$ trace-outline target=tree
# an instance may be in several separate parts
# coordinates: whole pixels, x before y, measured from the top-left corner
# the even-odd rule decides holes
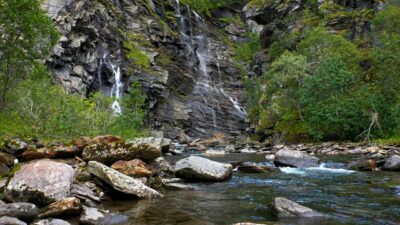
[[[13,87],[20,81],[26,79],[36,67],[40,66],[58,39],[58,34],[50,19],[46,16],[45,12],[41,9],[39,0],[0,0],[0,90],[0,111],[5,109],[9,90]]]

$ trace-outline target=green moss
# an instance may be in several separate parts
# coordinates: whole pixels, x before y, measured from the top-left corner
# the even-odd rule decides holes
[[[171,60],[168,54],[168,53],[164,52],[166,51],[162,49],[160,49],[158,50],[159,54],[156,58],[156,60],[157,64],[158,64],[163,67],[169,67],[171,64]]]

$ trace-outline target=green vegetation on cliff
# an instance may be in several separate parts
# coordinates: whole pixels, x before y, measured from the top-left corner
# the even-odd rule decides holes
[[[40,8],[40,2],[36,0],[0,0],[0,30],[2,34],[0,40],[0,137],[10,136],[37,137],[51,140],[56,139],[62,140],[74,138],[78,136],[92,136],[102,134],[114,134],[126,137],[139,136],[145,113],[143,107],[145,99],[140,90],[139,86],[135,84],[131,87],[130,94],[120,100],[123,108],[123,115],[116,116],[110,107],[114,99],[100,94],[96,94],[87,98],[74,94],[68,94],[62,87],[52,84],[51,77],[43,65],[43,61],[48,57],[49,52],[58,40],[58,34],[51,21]],[[148,62],[143,54],[132,47],[130,56],[135,57],[140,65],[147,66]]]
[[[358,10],[353,16],[359,20],[366,19],[358,14],[362,11],[373,23],[372,30],[360,38],[350,38],[346,32],[330,32],[329,21],[338,19],[331,13],[320,15],[308,12],[299,15],[298,23],[306,22],[305,29],[297,33],[287,33],[286,38],[275,38],[269,49],[269,57],[272,62],[264,76],[257,81],[261,83],[257,102],[250,106],[250,121],[257,125],[256,132],[261,135],[269,135],[272,130],[278,130],[288,141],[297,140],[367,140],[371,138],[384,138],[398,135],[400,131],[400,96],[397,89],[400,85],[400,77],[398,73],[400,69],[400,7],[395,4],[388,4],[374,16],[367,10]],[[343,9],[338,6],[329,10],[338,10]],[[320,10],[328,8],[321,6]]]

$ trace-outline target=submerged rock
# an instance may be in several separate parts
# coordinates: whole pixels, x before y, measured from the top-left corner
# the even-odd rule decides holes
[[[59,201],[55,202],[46,207],[45,209],[41,210],[43,212],[38,216],[42,218],[49,217],[58,217],[62,216],[62,217],[78,215],[82,212],[82,208],[80,200],[74,197],[70,197]]]
[[[238,170],[243,172],[256,173],[262,173],[274,171],[276,170],[276,168],[271,166],[257,164],[255,163],[241,163],[243,164],[239,165]]]
[[[39,213],[39,209],[34,205],[29,203],[9,203],[11,204],[0,205],[0,216],[14,217],[24,221],[31,221],[37,218]]]
[[[130,194],[142,198],[150,198],[161,197],[162,195],[155,190],[145,185],[141,180],[130,177],[100,163],[91,160],[88,164],[88,171],[105,182],[110,185],[116,190],[126,194]]]
[[[277,152],[275,156],[274,164],[278,166],[286,166],[302,168],[309,167],[317,167],[318,165],[319,159],[315,157],[299,151],[295,151],[287,149],[282,149]]]
[[[68,222],[60,219],[43,219],[45,220],[40,220],[33,223],[30,225],[72,225]]]
[[[84,209],[80,219],[80,224],[89,225],[107,225],[122,224],[126,224],[128,221],[128,217],[124,215],[110,213],[96,208],[84,207]]]
[[[232,164],[226,164],[217,162],[204,158],[196,156],[192,156],[187,158],[179,160],[175,166],[175,172],[176,176],[187,180],[196,181],[222,181],[230,178],[232,174]]]
[[[153,145],[146,143],[135,144],[131,143],[121,143],[118,142],[114,143],[101,143],[89,145],[85,147],[83,151],[82,156],[85,161],[97,161],[106,164],[112,164],[120,160],[127,160],[140,159],[144,161],[149,162],[161,156],[161,149]]]
[[[123,161],[123,160],[118,161],[111,166],[114,169],[124,174],[129,176],[138,178],[151,176],[152,172],[151,167],[142,161],[138,159],[134,159],[136,160],[127,161]]]
[[[3,225],[26,225],[28,224],[18,219],[13,217],[3,216],[1,217],[0,218],[0,224]]]
[[[376,161],[371,159],[372,160],[368,160],[364,159],[366,160],[360,160],[348,163],[347,168],[351,170],[364,171],[372,171],[376,170],[377,166],[377,162]]]
[[[274,215],[275,215],[280,218],[291,217],[308,217],[306,218],[315,217],[323,217],[324,215],[315,211],[314,210],[307,207],[301,205],[297,203],[281,197],[277,197],[272,204],[272,208]]]
[[[14,176],[9,182],[5,191],[5,195],[7,199],[13,202],[29,202],[41,206],[47,205],[55,201],[63,199],[69,195],[71,185],[73,182],[75,173],[72,167],[66,164],[47,160],[40,160],[24,165]]]
[[[386,160],[382,168],[383,170],[394,171],[400,171],[400,156],[396,155],[391,156],[388,160]]]

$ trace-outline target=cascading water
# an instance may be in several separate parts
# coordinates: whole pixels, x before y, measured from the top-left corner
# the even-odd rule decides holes
[[[108,61],[107,53],[105,53],[99,61],[98,69],[97,74],[97,78],[99,83],[99,87],[100,91],[107,95],[115,98],[114,102],[112,103],[111,107],[112,111],[113,109],[114,115],[121,115],[122,111],[122,108],[119,102],[120,98],[122,97],[123,89],[123,83],[121,79],[121,74],[120,67],[117,66],[112,63]],[[112,74],[113,72],[115,82],[114,83],[110,91],[107,91],[107,87],[104,86],[103,81],[103,71],[105,66],[109,68],[111,68]]]
[[[196,26],[201,27],[205,27],[205,22],[203,18],[194,11],[192,10],[186,4],[186,17],[183,15],[184,11],[182,11],[179,0],[175,0],[176,6],[175,5],[176,16],[179,22],[179,29],[182,43],[185,45],[186,56],[188,63],[188,67],[192,68],[192,72],[195,73],[196,81],[192,94],[199,97],[203,103],[201,106],[194,104],[194,107],[198,109],[202,114],[202,118],[212,117],[212,123],[214,130],[218,130],[218,119],[221,108],[220,103],[221,98],[227,98],[232,104],[234,110],[239,113],[235,114],[245,119],[246,113],[237,100],[231,96],[224,90],[221,75],[219,63],[220,57],[217,51],[216,56],[210,55],[210,44],[207,36],[201,34],[193,35],[192,19],[196,22]],[[217,58],[218,76],[217,83],[214,82],[208,71],[208,66],[213,56]]]
[[[122,109],[120,105],[119,100],[122,96],[122,94],[123,84],[121,80],[121,76],[120,67],[114,66],[116,65],[111,65],[114,74],[115,82],[111,90],[111,96],[116,98],[115,99],[114,102],[113,102],[111,107],[114,112],[115,115],[119,115],[122,113]]]

